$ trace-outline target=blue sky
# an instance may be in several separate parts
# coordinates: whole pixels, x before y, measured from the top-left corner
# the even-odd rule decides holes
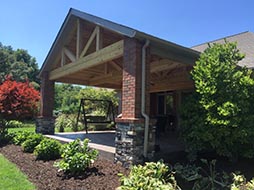
[[[41,66],[70,8],[74,8],[139,30],[178,44],[189,47],[205,42],[246,31],[250,31],[254,32],[254,0],[155,0],[127,0],[123,1],[119,0],[25,0],[3,0],[0,4],[0,41],[5,45],[10,45],[15,49],[20,48],[28,50],[29,54],[36,58],[37,62]]]

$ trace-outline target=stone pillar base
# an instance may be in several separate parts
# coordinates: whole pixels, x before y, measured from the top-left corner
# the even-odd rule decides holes
[[[116,131],[115,148],[116,146],[115,160],[117,163],[121,163],[123,166],[127,168],[134,164],[139,164],[144,162],[145,160],[143,153],[144,151],[144,121],[143,119],[131,120],[121,119],[117,119],[116,124]],[[149,130],[148,151],[149,159],[153,158],[154,150],[155,140],[154,136],[155,132],[153,129],[153,125],[150,125]]]
[[[51,117],[38,117],[36,120],[36,133],[47,134],[51,135],[54,134],[55,127],[54,126],[55,122],[55,118]]]

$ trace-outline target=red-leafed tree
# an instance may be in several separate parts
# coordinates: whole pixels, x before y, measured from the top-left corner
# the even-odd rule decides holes
[[[32,85],[27,81],[28,82],[17,82],[11,79],[11,77],[7,77],[5,81],[0,85],[0,113],[4,118],[9,119],[24,119],[33,117],[37,112],[38,108],[38,102],[40,97],[38,91],[34,89]]]

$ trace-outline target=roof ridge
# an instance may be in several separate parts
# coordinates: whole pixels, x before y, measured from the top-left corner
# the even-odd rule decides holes
[[[243,32],[238,33],[231,35],[230,35],[223,37],[213,40],[199,44],[193,46],[190,48],[194,48],[205,44],[213,43],[217,41],[225,39],[234,37],[240,35],[247,33],[253,33],[249,31],[245,31]]]

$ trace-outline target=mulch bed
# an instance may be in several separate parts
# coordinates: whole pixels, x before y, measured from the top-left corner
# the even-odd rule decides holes
[[[92,168],[87,169],[84,175],[73,177],[69,177],[60,172],[56,171],[59,170],[53,166],[54,161],[50,161],[46,162],[36,160],[34,155],[27,153],[23,153],[20,146],[8,145],[0,148],[0,153],[4,155],[7,159],[14,163],[19,167],[22,172],[26,174],[31,182],[35,184],[38,190],[112,190],[120,185],[119,180],[118,173],[122,173],[127,174],[129,171],[119,165],[109,161],[100,158],[94,163]]]

